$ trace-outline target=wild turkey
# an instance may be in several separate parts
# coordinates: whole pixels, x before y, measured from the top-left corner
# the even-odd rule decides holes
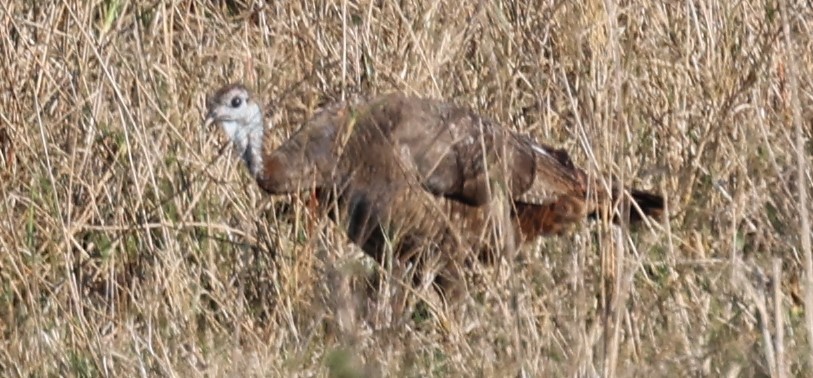
[[[594,186],[597,200],[589,200],[587,174],[574,166],[566,153],[542,144],[502,127],[468,109],[445,102],[397,94],[382,95],[371,99],[332,104],[319,112],[276,150],[265,151],[265,126],[262,106],[243,85],[233,84],[219,89],[208,99],[206,124],[218,123],[229,137],[261,188],[272,195],[314,190],[324,205],[335,199],[339,211],[331,216],[345,228],[348,237],[376,260],[383,261],[387,248],[391,248],[397,263],[403,265],[431,258],[442,264],[435,282],[443,289],[449,289],[460,279],[466,264],[474,258],[486,258],[518,241],[520,245],[541,235],[560,233],[619,196],[620,190],[609,194]],[[634,189],[630,194],[634,201],[629,220],[634,222],[642,219],[641,214],[659,218],[663,209],[663,197]]]

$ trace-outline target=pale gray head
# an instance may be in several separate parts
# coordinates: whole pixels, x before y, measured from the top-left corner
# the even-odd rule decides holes
[[[260,175],[262,168],[262,145],[265,127],[263,112],[260,105],[245,86],[238,84],[231,84],[218,89],[207,101],[207,113],[205,122],[207,126],[213,123],[219,124],[234,145],[236,151],[245,162],[253,175]]]

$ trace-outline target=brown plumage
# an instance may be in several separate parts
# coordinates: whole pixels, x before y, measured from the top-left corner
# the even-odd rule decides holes
[[[387,246],[391,246],[396,262],[404,265],[429,258],[441,262],[439,283],[445,285],[458,279],[470,257],[488,258],[501,249],[510,248],[539,236],[560,233],[620,197],[619,189],[606,194],[597,185],[588,185],[587,175],[573,164],[566,152],[552,148],[504,128],[466,108],[440,101],[395,94],[379,96],[372,99],[333,104],[320,111],[288,140],[274,151],[263,151],[264,126],[262,109],[246,88],[240,85],[229,85],[218,90],[208,101],[207,123],[219,123],[229,136],[263,190],[273,195],[314,189],[324,204],[335,198],[339,211],[331,216],[344,227],[349,238],[373,258],[382,261]],[[660,217],[664,206],[662,196],[633,189],[631,197],[646,216]],[[629,220],[635,222],[643,218],[633,205]],[[588,186],[598,193],[588,197]]]

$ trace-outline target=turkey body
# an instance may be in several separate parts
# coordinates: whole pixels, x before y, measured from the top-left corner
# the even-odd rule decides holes
[[[272,194],[314,189],[327,207],[335,199],[338,206],[332,216],[345,230],[348,237],[374,259],[382,262],[389,250],[398,264],[407,265],[429,259],[437,263],[440,280],[446,282],[458,280],[473,259],[492,260],[502,251],[512,249],[541,235],[558,234],[580,221],[596,208],[587,197],[587,175],[573,165],[566,153],[538,143],[501,127],[465,108],[443,102],[390,93],[367,101],[334,104],[321,111],[287,141],[264,158],[263,174],[256,177],[261,188]],[[662,197],[634,190],[632,196],[646,215],[658,216],[663,206]]]

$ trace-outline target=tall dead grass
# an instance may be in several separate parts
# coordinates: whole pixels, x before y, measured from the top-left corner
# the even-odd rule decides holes
[[[554,376],[705,375],[812,375],[811,319],[813,313],[808,210],[804,194],[810,185],[813,52],[813,11],[807,2],[689,0],[684,2],[613,1],[443,2],[418,1],[178,2],[147,1],[32,2],[13,0],[0,3],[0,190],[0,371],[9,376],[79,375],[379,375]],[[244,81],[267,101],[279,141],[301,124],[317,105],[353,94],[398,90],[451,100],[473,107],[509,126],[566,149],[591,173],[662,191],[668,197],[669,222],[633,232],[599,223],[587,225],[570,236],[542,240],[517,261],[506,261],[471,285],[464,324],[444,322],[444,315],[418,310],[405,327],[372,331],[358,319],[364,291],[352,285],[361,274],[358,253],[327,220],[311,218],[299,198],[267,198],[229,154],[219,154],[222,140],[200,126],[206,93],[229,81]]]

